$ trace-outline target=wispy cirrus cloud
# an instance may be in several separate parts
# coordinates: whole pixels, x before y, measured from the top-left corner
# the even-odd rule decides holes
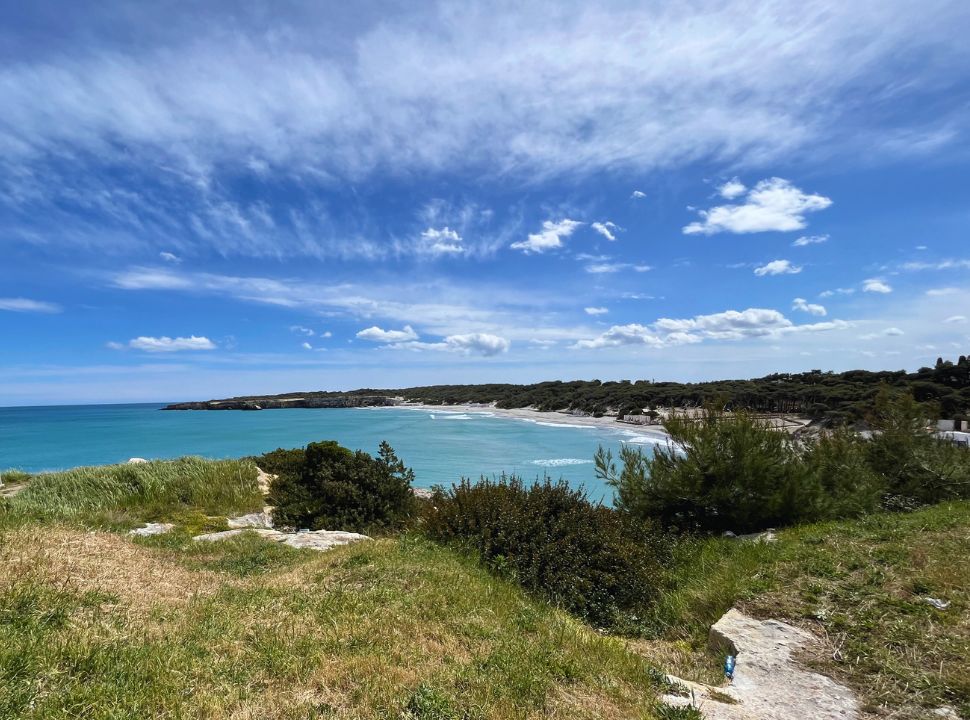
[[[830,236],[826,234],[824,235],[820,235],[802,236],[793,241],[792,246],[795,247],[804,247],[812,245],[822,244],[828,242]]]
[[[591,228],[601,236],[612,242],[616,240],[616,232],[622,229],[609,220],[604,222],[595,222],[591,223]]]
[[[60,313],[63,309],[60,305],[50,302],[18,297],[19,298],[0,298],[0,311],[53,314]]]
[[[384,258],[412,246],[373,230],[358,200],[348,195],[331,204],[320,198],[343,186],[379,177],[395,183],[420,175],[445,179],[458,174],[529,186],[557,178],[672,169],[707,160],[760,166],[855,145],[863,130],[873,150],[888,157],[936,151],[961,139],[962,106],[951,102],[927,128],[897,113],[900,98],[919,98],[927,86],[958,75],[966,60],[959,4],[938,0],[917,6],[866,2],[825,5],[778,0],[770,13],[751,14],[733,2],[666,8],[565,5],[553,15],[533,6],[468,7],[460,14],[448,2],[379,15],[363,11],[335,18],[322,8],[289,6],[269,23],[241,10],[227,33],[220,22],[197,23],[174,11],[161,22],[150,3],[120,12],[112,2],[102,7],[113,32],[89,31],[95,13],[3,67],[0,95],[5,120],[0,127],[0,198],[19,217],[34,217],[30,233],[40,241],[98,247],[147,244],[181,258],[204,251],[256,257]],[[689,232],[750,232],[798,227],[822,197],[790,191],[782,207],[756,186],[738,207],[760,206],[760,212],[716,207]],[[726,201],[742,197],[743,182],[734,179],[720,187]],[[858,42],[859,27],[879,27]],[[22,46],[12,25],[9,45]],[[897,82],[902,67],[913,82]],[[259,187],[258,198],[238,187]]]

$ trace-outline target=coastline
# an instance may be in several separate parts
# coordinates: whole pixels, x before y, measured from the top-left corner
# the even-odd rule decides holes
[[[595,417],[587,415],[574,415],[557,411],[541,411],[530,408],[517,408],[507,409],[499,408],[492,404],[480,404],[432,405],[417,403],[404,402],[390,407],[400,409],[412,409],[430,412],[453,413],[486,413],[495,417],[551,425],[558,425],[566,427],[586,427],[619,431],[633,436],[642,437],[649,441],[664,442],[670,438],[660,425],[649,426],[618,422],[612,417]],[[371,408],[379,410],[384,408]]]

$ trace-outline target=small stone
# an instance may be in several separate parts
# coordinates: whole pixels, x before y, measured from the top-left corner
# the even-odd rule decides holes
[[[129,535],[138,536],[151,536],[164,534],[170,531],[174,528],[174,524],[170,523],[148,523],[142,527],[134,529],[129,531]]]
[[[265,508],[262,512],[249,514],[237,517],[227,519],[228,527],[232,529],[249,528],[273,528],[273,521],[271,512],[272,508]]]

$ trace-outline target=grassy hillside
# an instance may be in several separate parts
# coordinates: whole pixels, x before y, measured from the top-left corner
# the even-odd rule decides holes
[[[970,502],[941,504],[910,513],[883,513],[856,520],[802,526],[779,532],[775,543],[754,543],[718,538],[687,542],[679,548],[678,577],[657,607],[655,620],[663,639],[695,649],[704,648],[709,626],[731,607],[737,607],[756,617],[782,619],[810,630],[823,641],[826,654],[806,659],[810,665],[856,689],[871,712],[896,718],[931,717],[925,713],[944,704],[956,707],[970,718]],[[680,671],[709,679],[718,675],[703,650],[677,658]],[[951,604],[945,611],[933,608],[925,598],[943,599]]]
[[[32,479],[20,495],[0,501],[0,714],[0,718],[392,718],[435,720],[466,718],[687,718],[693,715],[656,706],[663,671],[710,682],[719,682],[721,660],[704,649],[708,626],[731,606],[804,626],[822,639],[827,652],[802,660],[856,688],[870,712],[885,717],[920,718],[944,703],[970,715],[970,503],[951,503],[904,514],[880,514],[861,520],[798,527],[780,532],[776,543],[760,544],[717,538],[681,540],[676,562],[647,625],[656,629],[652,638],[618,638],[604,635],[483,570],[473,559],[408,533],[319,554],[291,549],[247,535],[222,544],[197,544],[192,534],[224,528],[226,516],[252,509],[261,503],[252,464],[187,460],[119,468],[89,468]],[[133,540],[122,531],[146,520],[175,520],[178,528],[168,535]],[[930,607],[925,596],[950,601],[946,611]]]
[[[245,509],[248,496],[238,494],[239,464],[212,463],[206,484],[179,496],[161,482],[157,493],[143,490],[150,479],[198,469],[194,461],[78,471],[41,478],[9,502],[0,524],[0,718],[411,718],[416,719],[561,717],[566,718],[653,717],[658,672],[620,639],[606,637],[489,574],[472,561],[412,535],[382,539],[321,554],[294,550],[247,536],[221,544],[195,544],[190,533],[224,526],[211,500],[222,496],[231,509]],[[181,526],[171,535],[136,540],[119,533],[87,530],[107,518],[116,529],[144,520],[176,520]]]

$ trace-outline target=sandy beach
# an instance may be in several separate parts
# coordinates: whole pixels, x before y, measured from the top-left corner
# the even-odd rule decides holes
[[[429,405],[418,403],[402,403],[392,407],[407,408],[432,412],[488,413],[497,417],[523,421],[571,427],[594,427],[621,431],[662,441],[668,440],[668,436],[662,428],[656,425],[650,426],[618,422],[614,417],[595,417],[587,415],[575,415],[563,412],[540,411],[530,408],[503,409],[490,404]]]

